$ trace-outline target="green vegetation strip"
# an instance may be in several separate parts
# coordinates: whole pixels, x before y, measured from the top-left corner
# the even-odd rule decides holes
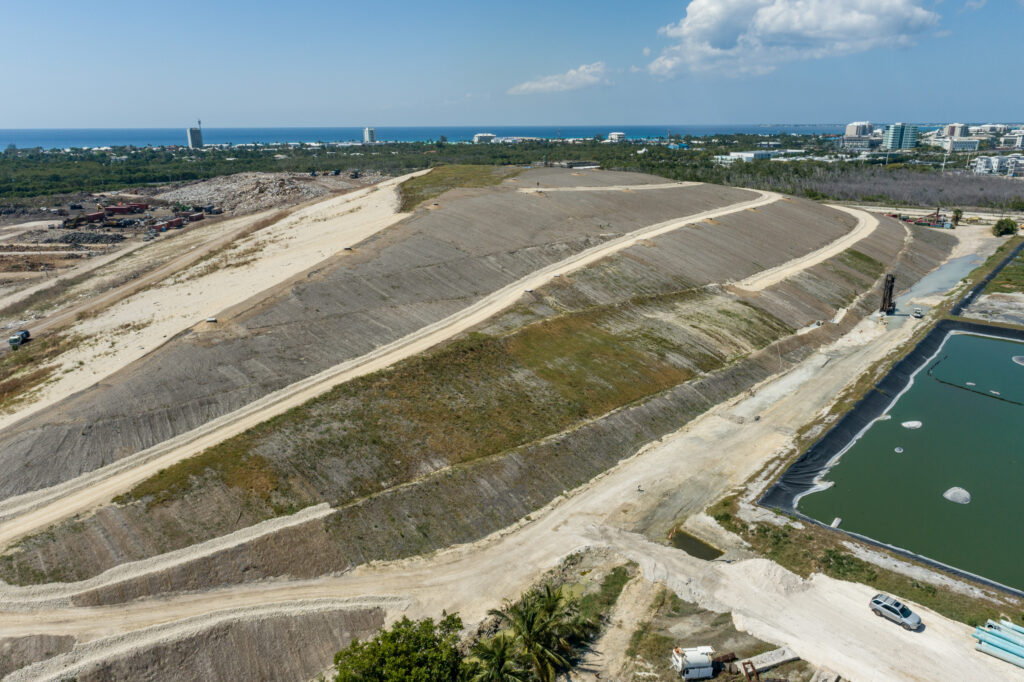
[[[1018,612],[1012,616],[1017,623],[1024,623],[1024,602],[1006,596],[1001,604],[989,599],[971,597],[879,567],[852,555],[841,544],[847,537],[810,524],[805,524],[802,529],[789,525],[781,527],[765,522],[746,523],[737,516],[738,495],[722,499],[707,511],[720,525],[744,539],[759,553],[805,578],[816,571],[837,579],[863,583],[881,591],[921,604],[949,618],[974,626],[1005,613],[1010,605]]]
[[[518,169],[506,169],[494,166],[476,165],[448,165],[433,168],[429,173],[407,180],[400,185],[401,203],[401,212],[408,212],[427,200],[435,198],[449,190],[457,188],[485,187],[499,184],[503,180],[518,173]]]
[[[986,288],[986,293],[1024,293],[1024,250],[1014,260],[1005,266],[1001,272],[997,275],[993,279]],[[1019,239],[1013,241],[1014,245]],[[1009,243],[1006,248],[1011,248]]]

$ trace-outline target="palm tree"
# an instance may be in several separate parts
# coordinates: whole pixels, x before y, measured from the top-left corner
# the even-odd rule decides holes
[[[560,651],[568,655],[572,654],[576,645],[587,640],[596,628],[596,624],[582,615],[579,608],[579,602],[574,598],[565,595],[561,586],[555,587],[550,583],[546,583],[541,588],[532,591],[532,595],[538,606],[548,614],[552,621],[553,644]]]
[[[529,682],[529,673],[520,664],[513,638],[505,634],[499,634],[491,638],[478,641],[472,648],[472,662],[474,666],[472,674],[469,678],[470,682]]]
[[[489,612],[509,627],[517,650],[541,682],[553,682],[560,670],[568,669],[570,663],[560,652],[559,639],[554,631],[555,622],[547,612],[539,605],[536,594],[531,591],[518,602],[514,603],[506,602],[502,609]]]

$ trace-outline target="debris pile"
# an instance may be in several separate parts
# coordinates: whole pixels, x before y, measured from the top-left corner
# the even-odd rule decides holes
[[[112,244],[122,242],[125,238],[123,234],[94,232],[72,231],[67,231],[62,234],[54,235],[49,235],[40,241],[43,243],[59,243],[75,245],[96,244]]]
[[[313,177],[298,173],[264,173],[246,172],[188,184],[156,195],[157,199],[177,204],[194,205],[205,205],[214,204],[224,209],[226,213],[239,214],[300,202],[326,195],[333,191],[351,188],[352,184],[330,176]]]

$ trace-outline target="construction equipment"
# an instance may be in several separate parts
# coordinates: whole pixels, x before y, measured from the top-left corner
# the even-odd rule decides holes
[[[29,331],[23,329],[18,331],[7,340],[12,351],[15,350],[30,340],[30,335]]]
[[[883,291],[882,301],[880,311],[885,314],[890,315],[895,312],[895,303],[893,297],[894,289],[895,275],[890,273],[886,275]]]
[[[713,647],[705,646],[690,648],[677,647],[672,650],[671,657],[671,666],[673,670],[677,671],[684,680],[698,680],[709,679],[714,676],[714,665],[713,661],[714,651]]]

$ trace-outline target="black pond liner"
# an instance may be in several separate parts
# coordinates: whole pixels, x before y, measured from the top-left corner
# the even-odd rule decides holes
[[[872,423],[888,411],[894,400],[910,383],[912,376],[931,360],[951,332],[960,332],[1024,342],[1024,330],[1004,328],[961,320],[942,320],[901,360],[820,439],[786,470],[773,486],[758,500],[758,504],[847,535],[870,544],[1023,598],[1024,591],[1013,588],[908,551],[841,529],[837,529],[796,511],[795,501],[816,486],[815,480],[827,471],[829,463]],[[1010,257],[992,272],[997,272],[1021,250],[1019,246]],[[979,285],[964,298],[973,300],[983,285]]]

